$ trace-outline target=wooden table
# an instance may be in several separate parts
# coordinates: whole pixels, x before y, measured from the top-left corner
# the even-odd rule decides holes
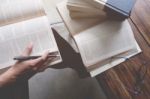
[[[145,77],[143,85],[142,83],[141,93],[137,94],[133,93],[133,88],[135,85],[138,72],[137,72],[143,63],[146,62],[150,61],[150,47],[149,49],[150,41],[150,0],[137,0],[135,7],[132,12],[131,17],[130,16],[129,21],[131,25],[135,35],[135,37],[143,52],[142,53],[119,65],[111,69],[110,69],[96,77],[99,83],[103,89],[108,99],[150,99],[150,78],[149,80],[150,74],[150,68],[147,68],[148,71],[146,76]],[[65,68],[65,66],[70,66],[79,72],[84,74],[86,74],[81,76],[85,77],[87,73],[86,72],[82,63],[81,62],[80,56],[74,53],[72,49],[68,50],[69,49],[70,49],[66,42],[63,41],[59,36],[55,34],[61,53],[64,63],[60,64],[59,64],[61,68]],[[6,98],[2,98],[4,99],[27,99],[29,98],[28,91],[28,84],[27,82],[23,82],[21,83],[17,83],[13,86],[12,87],[14,88],[8,88],[7,92],[5,96],[9,96]],[[79,67],[74,67],[76,66],[81,66]],[[56,68],[58,67],[57,65]]]
[[[131,17],[128,19],[130,23],[134,33],[135,37],[143,52],[140,54],[121,64],[101,74],[96,77],[99,83],[102,87],[108,99],[150,99],[150,57],[150,50],[149,46],[150,42],[150,0],[137,0],[136,4],[131,14]],[[138,94],[134,89],[135,83],[138,81],[136,81],[139,76],[140,72],[138,71],[141,66],[143,66],[142,69],[143,69],[147,66],[147,71],[144,81],[141,85],[137,86],[138,87],[140,86],[141,91]],[[143,64],[145,62],[149,64],[145,65],[143,65]]]

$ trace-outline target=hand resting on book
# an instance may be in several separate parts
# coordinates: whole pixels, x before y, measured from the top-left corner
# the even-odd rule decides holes
[[[81,77],[85,77],[89,76],[89,74],[86,70],[81,59],[81,56],[75,52],[72,48],[64,39],[59,36],[57,32],[53,29],[54,35],[58,44],[60,51],[61,54],[63,59],[63,62],[55,65],[49,66],[46,65],[48,64],[56,57],[48,57],[48,52],[45,52],[40,58],[32,60],[20,62],[19,61],[4,73],[1,75],[0,76],[0,87],[1,87],[5,86],[10,85],[17,81],[25,81],[29,79],[31,77],[38,72],[44,71],[45,69],[49,67],[51,68],[58,69],[71,68],[76,71],[79,75]],[[23,52],[22,56],[29,56],[31,54],[33,46],[31,44],[27,46],[27,48]]]
[[[41,56],[42,57],[36,59],[25,61],[17,61],[16,64],[15,64],[9,69],[4,73],[1,75],[0,76],[0,87],[2,87],[7,86],[12,84],[18,80],[22,81],[23,80],[27,80],[36,73],[39,72],[44,71],[47,67],[47,65],[56,57],[49,57],[48,54],[50,53],[46,52]],[[23,52],[21,56],[29,56],[31,53],[33,48],[33,44],[29,44]]]

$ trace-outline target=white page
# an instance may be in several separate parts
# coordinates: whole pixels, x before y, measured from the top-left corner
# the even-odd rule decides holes
[[[43,0],[44,8],[47,16],[49,20],[49,24],[51,24],[51,26],[57,30],[58,34],[60,34],[60,36],[68,42],[77,53],[78,53],[78,50],[74,40],[71,36],[63,23],[63,22],[59,14],[58,13],[57,9],[56,8],[56,4],[62,2],[62,0]]]
[[[88,18],[88,17],[91,18],[90,16],[95,16],[96,19],[96,17],[100,18],[105,16],[106,18],[106,12],[103,11],[97,8],[91,4],[91,2],[89,4],[89,1],[91,1],[93,2],[93,0],[68,0],[67,5],[67,7],[69,10],[71,14],[72,17],[73,16],[75,15],[72,15],[71,11],[72,12],[77,11],[79,12],[77,13],[83,14],[80,16],[82,17],[82,15],[84,15]]]
[[[52,51],[58,51],[57,45],[52,32],[51,30],[46,16],[42,16],[44,17],[39,17],[25,21],[24,21],[17,23],[1,27],[0,28],[0,69],[5,67],[8,66],[9,66],[15,62],[13,59],[15,56],[19,56],[26,46],[31,42],[33,42],[34,46],[34,48],[32,54],[33,55],[40,55],[44,53],[42,52],[47,50]],[[60,58],[59,61],[61,61]]]
[[[100,18],[83,19],[71,19],[70,14],[69,16],[69,12],[66,6],[66,2],[63,2],[57,5],[57,7],[58,11],[64,22],[67,28],[72,35],[75,35],[81,32],[82,31],[83,31],[95,25],[96,25],[101,22],[105,20],[106,18],[107,17],[103,16]]]
[[[7,1],[3,1],[3,3],[0,3],[0,26],[8,24],[10,24],[21,21],[36,17],[41,16],[45,14],[44,11],[43,5],[41,1],[42,0],[5,0]]]
[[[53,23],[62,22],[62,20],[58,13],[56,8],[56,4],[62,2],[62,0],[43,0],[44,6],[45,11],[48,17],[50,24]]]
[[[74,36],[75,39],[79,48],[79,50],[81,54],[84,64],[88,67],[99,62],[109,58],[115,55],[117,55],[124,52],[129,50],[133,48],[134,46],[134,40],[133,33],[129,24],[127,20],[124,21],[124,22],[109,20],[106,21],[98,25],[84,31]]]
[[[98,9],[89,3],[86,2],[86,0],[68,0],[67,2],[67,6],[70,5],[71,7],[71,5],[75,6],[79,7],[77,6],[89,9],[99,10]],[[82,10],[82,9],[81,8],[81,10]]]
[[[86,18],[90,19],[91,18],[99,18],[103,15],[100,15],[99,13],[91,12],[86,13],[88,12],[84,12],[80,11],[82,12],[78,11],[72,11],[70,12],[69,13],[71,18],[75,19],[84,18],[82,19]]]
[[[91,77],[94,77],[98,75],[99,74],[100,74],[105,71],[113,67],[118,65],[123,62],[127,60],[125,59],[123,59],[126,58],[130,58],[142,52],[139,46],[136,41],[135,39],[135,47],[127,52],[128,53],[121,54],[114,57],[113,59],[111,58],[102,63],[99,63],[92,67],[95,67],[92,69],[87,70],[90,72]],[[122,57],[123,57],[125,57],[123,58]]]
[[[73,12],[74,11],[82,13],[82,12],[86,13],[90,13],[93,14],[93,13],[97,14],[101,16],[105,16],[104,15],[106,16],[106,12],[103,11],[98,9],[87,7],[81,6],[70,4],[68,4],[67,7],[69,10],[69,12]]]
[[[105,3],[102,2],[103,5],[101,5],[98,3],[96,2],[100,0],[68,0],[68,2],[66,3],[71,4],[75,4],[81,6],[87,6],[99,9],[100,10],[104,9],[104,7]],[[108,0],[106,0],[106,1],[107,1]]]
[[[96,8],[93,4],[92,6],[92,2],[95,2],[92,0],[68,0],[67,3],[68,4],[75,4],[76,5],[89,7]]]

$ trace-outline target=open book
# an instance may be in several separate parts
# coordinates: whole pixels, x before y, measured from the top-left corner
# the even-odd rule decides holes
[[[39,0],[12,0],[14,1],[3,0],[3,1],[0,5],[0,51],[0,69],[5,68],[15,63],[16,62],[12,59],[16,56],[19,56],[24,49],[28,44],[32,42],[34,46],[33,50],[32,55],[42,55],[44,51],[49,50],[50,52],[57,51],[59,52],[55,39],[50,26],[46,15],[44,10],[42,2]],[[61,56],[54,61],[49,65],[55,64],[62,61]]]
[[[67,8],[66,1],[63,2],[57,5],[57,9],[59,13],[62,18],[62,19],[66,25],[67,28],[72,35],[74,35],[80,33],[80,32],[85,30],[89,28],[98,24],[106,19],[105,15],[104,17],[103,15],[100,19],[100,17],[87,19],[88,18],[82,19],[71,19],[71,18],[69,14],[69,10]]]
[[[66,7],[66,2],[63,2],[59,4],[58,3],[57,8],[59,13],[71,34],[74,38],[78,47],[84,64],[89,72],[92,73],[92,76],[98,75],[97,74],[105,71],[108,69],[117,65],[124,61],[119,61],[121,60],[117,58],[114,60],[111,59],[113,57],[119,56],[126,57],[128,57],[127,58],[139,53],[141,51],[134,37],[132,30],[128,21],[126,20],[122,21],[118,21],[110,19],[107,19],[100,22],[101,21],[96,21],[100,23],[97,23],[93,24],[94,20],[93,22],[92,19],[86,19],[89,21],[82,20],[79,21],[74,19],[71,19],[69,15],[68,11]],[[109,61],[110,62],[110,58],[112,61],[110,65]],[[124,60],[125,59],[120,59],[122,60]],[[87,27],[87,28],[84,27],[88,26]],[[94,72],[95,70],[96,72],[96,73]],[[99,70],[97,69],[100,68]]]

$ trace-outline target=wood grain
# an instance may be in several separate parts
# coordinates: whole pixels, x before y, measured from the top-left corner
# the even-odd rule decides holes
[[[144,83],[142,87],[142,93],[136,95],[131,92],[131,89],[132,91],[135,84],[138,70],[142,65],[145,60],[146,62],[150,61],[150,47],[149,49],[150,41],[150,0],[137,0],[135,7],[132,12],[131,17],[129,20],[130,23],[132,27],[135,37],[143,52],[143,53],[132,58],[128,61],[125,62],[113,68],[108,70],[105,72],[101,74],[96,77],[98,81],[101,86],[109,99],[150,99],[150,68],[149,69],[148,67],[148,72],[145,78]],[[15,85],[13,89],[9,90],[11,95],[7,94],[6,96],[10,95],[9,96],[7,99],[29,99],[28,92],[28,87],[27,82],[22,83],[24,84],[19,84]],[[82,72],[83,74],[83,71],[79,71]],[[81,63],[79,66],[81,65],[82,67]],[[78,69],[81,70],[81,69],[82,68]]]
[[[135,8],[132,13],[131,17],[129,20],[130,23],[134,33],[135,37],[143,52],[140,54],[133,57],[129,60],[111,69],[96,77],[99,83],[102,87],[108,98],[109,99],[150,99],[150,68],[148,68],[148,72],[145,78],[144,82],[142,86],[141,93],[136,95],[132,92],[134,88],[136,81],[138,73],[139,68],[141,67],[144,62],[149,62],[150,60],[150,50],[149,46],[148,41],[146,43],[147,38],[148,38],[150,38],[150,29],[150,20],[149,16],[145,13],[150,9],[144,9],[148,7],[144,7],[144,8],[139,7],[140,5],[143,6],[148,6],[150,7],[149,1],[143,0],[138,0],[136,4],[137,4]],[[145,12],[142,12],[142,10],[145,10]],[[150,64],[146,65],[150,67]],[[147,37],[146,39],[145,36]],[[140,12],[140,16],[139,14]],[[143,34],[144,32],[144,36]],[[138,9],[137,7],[138,6]],[[139,9],[141,10],[138,10]],[[146,33],[148,34],[145,34]]]
[[[150,45],[150,27],[149,29],[150,25],[150,21],[149,23],[150,17],[150,0],[137,0],[136,4],[132,12],[131,17],[131,18],[136,26],[137,26],[142,35],[149,45]]]

